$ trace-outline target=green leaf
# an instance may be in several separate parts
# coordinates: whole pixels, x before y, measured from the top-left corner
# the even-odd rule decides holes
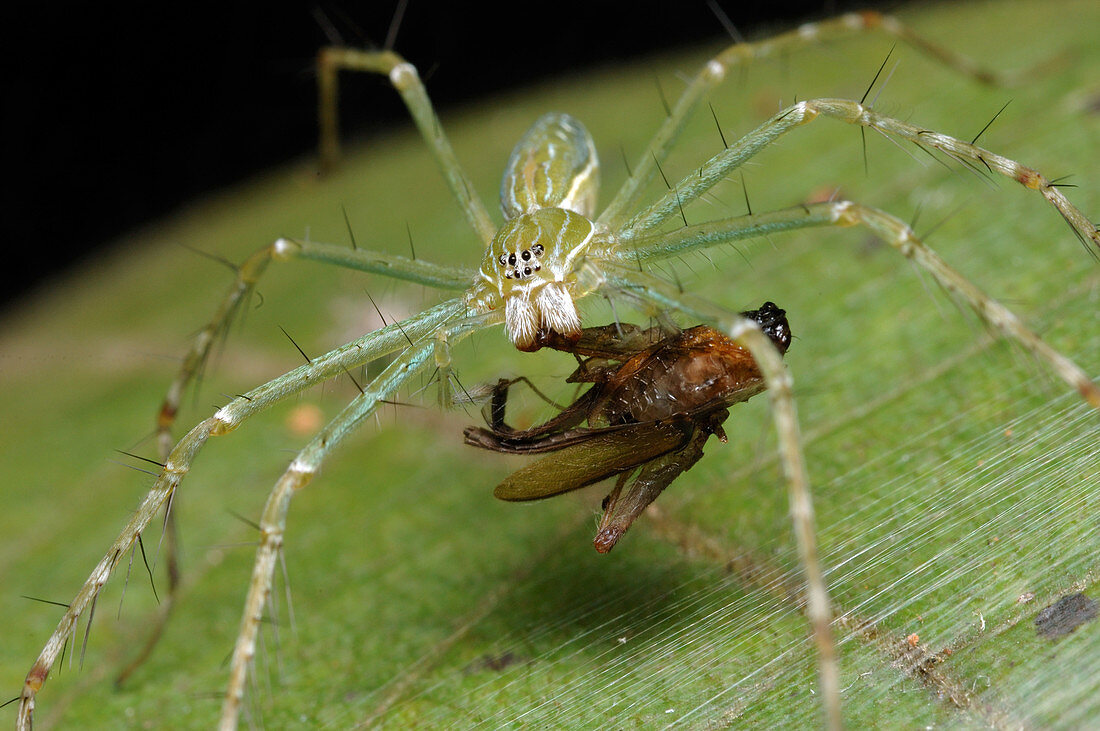
[[[489,457],[462,444],[462,426],[481,420],[477,407],[440,414],[429,389],[383,409],[344,445],[291,506],[285,549],[294,620],[277,576],[278,611],[266,629],[248,702],[250,720],[273,728],[353,725],[378,719],[392,726],[802,726],[818,721],[814,653],[797,597],[801,581],[765,398],[737,407],[725,428],[731,437],[671,486],[607,557],[590,547],[602,488],[528,505],[495,501],[491,489],[523,460]],[[1100,624],[1092,622],[1057,640],[1038,635],[1032,621],[1043,607],[1080,590],[1096,599],[1100,549],[1100,417],[1019,348],[995,340],[902,258],[859,228],[786,235],[671,261],[663,273],[735,311],[772,300],[788,311],[795,339],[787,359],[795,379],[825,568],[836,610],[845,717],[850,726],[1080,726],[1100,713]],[[68,602],[152,481],[116,448],[156,457],[150,440],[156,409],[192,333],[204,324],[229,281],[227,271],[187,247],[236,261],[283,235],[346,242],[345,206],[359,246],[404,254],[410,229],[420,258],[472,267],[482,254],[410,124],[351,150],[341,173],[318,181],[309,159],[211,197],[118,243],[114,251],[7,314],[0,340],[1,471],[8,506],[0,517],[0,613],[8,619],[0,668],[11,697],[63,610],[18,595]],[[252,562],[255,518],[271,485],[309,436],[297,430],[315,414],[332,417],[356,389],[339,378],[208,443],[177,496],[184,576],[179,602],[156,653],[119,691],[111,679],[143,642],[157,607],[139,554],[128,580],[118,574],[100,597],[86,655],[73,646],[39,695],[39,722],[70,727],[208,727],[216,716]],[[1038,194],[868,134],[866,174],[859,131],[827,119],[792,133],[744,171],[750,202],[757,213],[834,193],[912,220],[941,255],[1092,374],[1100,373],[1100,268]],[[867,99],[878,110],[965,139],[973,138],[1010,97],[1013,103],[981,137],[982,146],[1080,186],[1065,192],[1088,215],[1100,217],[1100,53],[1096,2],[1002,2],[907,9],[900,15],[920,33],[999,70],[1056,62],[1035,80],[1012,90],[984,87],[901,45],[889,83]],[[179,419],[181,428],[199,421],[230,396],[279,375],[301,361],[279,326],[312,356],[377,326],[367,291],[389,318],[407,316],[438,300],[437,292],[309,263],[273,266]],[[486,201],[492,201],[511,145],[540,113],[555,108],[582,119],[595,137],[604,166],[603,202],[625,175],[619,148],[633,161],[664,114],[652,73],[668,94],[718,47],[702,47],[605,70],[442,114],[459,156]],[[728,140],[746,132],[797,97],[861,97],[893,41],[872,35],[802,50],[731,75],[710,99]],[[457,373],[466,387],[521,373],[567,399],[568,356],[514,353],[495,329],[456,349]],[[664,168],[671,180],[689,173],[722,145],[704,108]],[[684,211],[691,222],[741,214],[745,203],[739,177]],[[165,549],[155,528],[143,540],[163,599]],[[587,324],[611,322],[610,308],[588,304]],[[516,418],[540,421],[550,407],[531,404]]]

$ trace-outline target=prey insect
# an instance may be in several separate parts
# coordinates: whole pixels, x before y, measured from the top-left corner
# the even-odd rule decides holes
[[[599,553],[608,553],[640,514],[681,474],[691,468],[703,455],[703,448],[711,435],[727,442],[722,426],[732,405],[745,401],[764,390],[764,380],[749,351],[706,325],[672,333],[660,326],[644,329],[625,322],[583,330],[575,340],[550,331],[539,344],[585,357],[567,382],[594,384],[557,416],[535,427],[518,431],[508,426],[504,419],[510,380],[502,380],[495,387],[485,415],[490,428],[470,427],[464,431],[467,444],[507,454],[551,454],[513,473],[494,490],[495,497],[510,501],[526,501],[551,497],[617,476],[616,483],[605,500],[594,546]],[[768,301],[760,309],[739,313],[759,325],[780,353],[785,355],[792,338],[785,312]]]
[[[540,117],[519,141],[506,164],[501,186],[501,223],[495,220],[457,159],[414,66],[390,50],[327,49],[322,55],[322,90],[342,68],[384,75],[403,98],[482,252],[480,265],[452,266],[358,248],[281,237],[240,264],[235,282],[211,320],[196,338],[166,396],[157,421],[162,466],[149,491],[68,607],[25,678],[18,711],[19,727],[30,728],[39,692],[66,647],[76,643],[78,620],[90,620],[104,584],[134,550],[150,524],[167,508],[210,437],[228,434],[259,413],[335,376],[387,357],[393,358],[292,460],[273,487],[258,522],[259,544],[229,665],[220,726],[235,728],[242,710],[265,618],[271,612],[273,575],[283,551],[290,498],[311,483],[338,444],[420,374],[438,373],[444,406],[452,401],[452,346],[476,333],[502,325],[515,348],[532,351],[547,337],[576,337],[582,330],[581,301],[601,297],[638,304],[646,314],[666,310],[713,328],[752,355],[772,406],[805,586],[805,607],[819,657],[818,697],[830,726],[840,725],[840,693],[830,629],[832,614],[816,547],[811,497],[790,376],[778,348],[757,323],[657,275],[662,261],[730,242],[816,228],[863,226],[975,312],[990,329],[1027,351],[1093,406],[1100,407],[1100,390],[1076,363],[1044,342],[1020,318],[948,265],[901,218],[852,200],[829,200],[689,224],[683,211],[781,139],[816,120],[849,124],[1020,184],[1029,194],[1043,198],[1091,251],[1100,246],[1100,231],[1048,177],[1011,159],[958,138],[877,112],[863,101],[818,97],[792,103],[740,138],[723,142],[713,156],[653,197],[646,186],[664,174],[661,167],[699,102],[742,62],[823,37],[879,27],[908,40],[913,35],[893,19],[861,13],[753,44],[736,44],[709,59],[690,80],[605,207],[596,206],[598,166],[595,141],[578,118],[558,112]],[[199,375],[212,347],[271,262],[306,259],[369,272],[453,293],[451,297],[415,315],[374,330],[230,400],[175,441],[171,433],[185,387]]]

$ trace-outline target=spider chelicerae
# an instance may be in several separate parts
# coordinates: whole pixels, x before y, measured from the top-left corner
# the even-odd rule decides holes
[[[646,266],[697,248],[763,234],[817,226],[863,224],[913,258],[941,284],[975,307],[990,325],[1031,351],[1095,403],[1097,393],[1086,375],[1048,349],[1013,318],[938,263],[900,219],[853,203],[834,201],[720,220],[718,224],[684,224],[682,209],[733,172],[757,150],[768,147],[773,137],[818,116],[862,115],[853,101],[806,102],[790,105],[758,130],[727,145],[725,150],[648,205],[642,203],[648,189],[636,182],[656,177],[688,109],[677,105],[666,123],[667,136],[638,155],[627,183],[598,216],[594,203],[594,151],[579,121],[564,115],[543,117],[509,164],[504,189],[517,192],[515,204],[505,203],[506,216],[518,240],[486,254],[481,279],[462,269],[432,266],[422,260],[285,239],[262,251],[241,267],[241,286],[228,298],[226,310],[199,339],[162,412],[162,437],[166,438],[185,384],[197,372],[219,327],[271,259],[294,256],[337,262],[464,294],[419,316],[386,327],[235,400],[191,431],[165,459],[167,466],[152,493],[69,610],[30,677],[20,718],[29,723],[35,692],[74,630],[75,620],[89,610],[106,576],[133,548],[137,537],[163,506],[209,434],[229,431],[247,416],[293,393],[389,352],[400,355],[294,462],[265,510],[264,537],[239,642],[231,664],[231,682],[223,719],[230,725],[235,722],[281,542],[286,506],[292,491],[303,484],[349,428],[363,419],[379,401],[390,399],[416,369],[439,367],[448,384],[449,348],[473,332],[507,321],[509,335],[520,348],[533,348],[541,327],[570,331],[581,324],[570,303],[592,292],[642,302],[721,327],[752,348],[771,382],[786,467],[797,499],[808,498],[784,368],[754,330],[726,311],[653,274]],[[470,225],[487,244],[498,232],[453,158],[411,70],[392,54],[354,54],[352,58],[388,75],[403,92],[442,165]],[[925,147],[1015,179],[1047,197],[1085,240],[1096,244],[1097,231],[1056,189],[1011,161],[919,127],[869,115],[859,121],[896,138],[911,138]],[[536,175],[540,142],[553,142],[576,154],[561,174],[551,173],[543,190]],[[829,645],[824,630],[827,598],[819,582],[811,597],[811,611],[823,649]],[[804,508],[799,523],[808,573],[813,582],[812,525]],[[555,273],[552,282],[524,292],[546,269]],[[565,230],[573,238],[562,248],[554,232]],[[699,78],[708,81],[718,68],[708,64]],[[520,265],[525,253],[542,269]],[[831,698],[826,670],[822,690]],[[544,245],[530,235],[549,234]]]

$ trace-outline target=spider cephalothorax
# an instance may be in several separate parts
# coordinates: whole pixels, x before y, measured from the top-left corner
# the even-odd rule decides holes
[[[506,327],[510,340],[521,350],[533,350],[538,332],[554,332],[568,336],[579,334],[582,325],[573,300],[584,294],[577,291],[578,262],[595,246],[606,245],[608,237],[596,235],[599,228],[593,220],[598,182],[598,160],[592,138],[580,122],[567,114],[552,113],[541,116],[514,147],[501,183],[501,209],[506,221],[490,244],[468,301],[473,310],[483,313],[504,306]]]

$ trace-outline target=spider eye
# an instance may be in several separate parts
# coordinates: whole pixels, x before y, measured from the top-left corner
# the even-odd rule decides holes
[[[515,254],[513,253],[512,253],[508,255],[508,264],[514,266],[516,263],[517,259]]]
[[[499,258],[499,263],[503,266],[507,265],[507,256],[503,253]]]
[[[524,276],[530,276],[533,270],[529,267],[524,267],[523,272]]]
[[[530,260],[531,256],[531,252],[528,250],[524,250],[521,255],[522,259],[526,261]]]
[[[537,257],[541,256],[544,251],[543,245],[539,244],[535,244],[531,250],[533,254]]]

